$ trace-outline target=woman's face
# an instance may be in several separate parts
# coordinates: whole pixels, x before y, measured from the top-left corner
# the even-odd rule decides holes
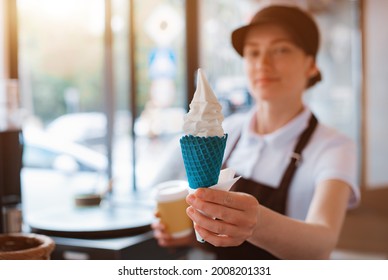
[[[244,66],[248,79],[248,83],[251,94],[258,101],[278,102],[301,101],[303,91],[305,90],[308,79],[315,74],[317,70],[312,56],[306,55],[304,51],[295,44],[288,33],[279,26],[271,24],[265,24],[250,29],[246,35],[243,52],[244,60]]]

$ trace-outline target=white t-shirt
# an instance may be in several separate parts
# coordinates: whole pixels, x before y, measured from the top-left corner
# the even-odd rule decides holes
[[[307,127],[311,112],[307,107],[303,112],[285,126],[272,133],[260,136],[254,133],[252,127],[255,121],[254,115],[256,108],[244,114],[235,114],[225,120],[223,125],[228,138],[225,154],[227,156],[241,131],[241,137],[235,149],[228,160],[227,165],[235,170],[237,174],[241,175],[245,178],[278,188],[281,179],[288,164],[298,138],[303,131]],[[302,160],[296,171],[290,186],[287,204],[286,215],[296,219],[305,220],[317,184],[327,179],[337,179],[345,182],[353,189],[348,205],[349,209],[356,206],[360,199],[360,194],[357,181],[357,156],[356,147],[351,139],[331,128],[319,123],[316,128],[309,142],[302,153]]]

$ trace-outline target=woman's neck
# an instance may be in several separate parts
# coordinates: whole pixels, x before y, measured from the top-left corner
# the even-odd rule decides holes
[[[262,135],[271,133],[284,126],[303,111],[304,107],[303,103],[296,104],[293,106],[290,104],[284,104],[281,106],[273,106],[267,103],[262,103],[257,105],[256,118],[256,122],[254,126],[255,132]]]

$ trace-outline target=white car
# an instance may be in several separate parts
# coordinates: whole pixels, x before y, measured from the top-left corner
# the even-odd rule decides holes
[[[33,168],[40,168],[60,170],[66,172],[88,171],[97,172],[102,172],[106,171],[107,165],[107,160],[106,156],[82,145],[74,143],[58,137],[54,134],[32,129],[23,130],[24,145],[23,158],[23,166]]]
[[[23,165],[21,176],[23,208],[29,213],[36,210],[46,210],[50,208],[68,207],[72,205],[74,195],[87,192],[95,192],[104,187],[106,183],[106,171],[108,163],[106,156],[84,146],[66,141],[53,135],[34,129],[23,129]]]
[[[107,119],[105,114],[101,112],[82,112],[80,113],[74,113],[62,115],[48,124],[47,131],[49,133],[76,143],[85,144],[89,146],[98,146],[104,143],[107,130]],[[115,117],[114,127],[116,135],[123,135],[129,133],[130,124],[131,117],[129,112],[123,111],[119,111],[115,113],[114,119]]]

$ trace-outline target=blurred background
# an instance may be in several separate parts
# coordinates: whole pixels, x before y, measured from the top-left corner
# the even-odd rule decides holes
[[[348,215],[339,248],[356,251],[355,258],[386,258],[388,254],[388,230],[384,225],[388,218],[386,206],[388,179],[388,132],[384,121],[387,117],[387,57],[384,52],[388,44],[388,33],[380,31],[386,21],[383,11],[388,9],[388,2],[381,0],[304,0],[298,1],[232,0],[82,0],[0,0],[0,88],[13,87],[18,96],[15,120],[9,120],[9,114],[0,115],[0,127],[3,131],[13,129],[12,125],[23,132],[23,166],[21,172],[21,205],[25,221],[37,213],[72,208],[74,195],[91,192],[103,192],[112,179],[114,184],[110,194],[112,201],[127,205],[140,200],[152,208],[151,192],[164,170],[181,131],[183,118],[195,89],[195,72],[198,67],[204,68],[211,85],[222,104],[225,116],[248,109],[253,105],[243,76],[241,59],[233,50],[229,38],[232,30],[248,22],[258,8],[271,2],[295,3],[310,11],[317,19],[322,35],[318,62],[324,80],[306,94],[306,100],[321,121],[340,130],[356,141],[360,160],[359,180],[363,196],[362,205]]]

